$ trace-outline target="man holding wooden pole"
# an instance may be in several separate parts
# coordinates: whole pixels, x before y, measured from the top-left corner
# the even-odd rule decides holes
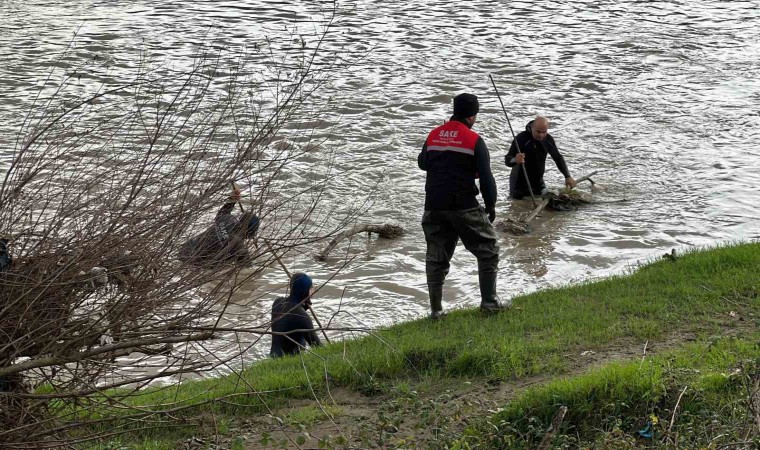
[[[565,178],[565,185],[571,189],[577,184],[571,176],[564,158],[558,150],[553,137],[548,133],[549,121],[544,117],[539,116],[527,124],[526,129],[518,134],[513,141],[509,151],[505,156],[505,164],[512,169],[510,176],[510,197],[517,199],[533,195],[541,196],[546,189],[543,177],[545,171],[546,155],[551,156],[558,168]],[[524,170],[519,166],[524,165]]]
[[[232,194],[218,212],[214,220],[214,224],[205,231],[184,242],[180,248],[178,254],[179,258],[183,261],[202,266],[236,262],[244,265],[250,263],[250,256],[245,240],[255,238],[260,223],[259,219],[253,211],[244,212],[238,217],[231,213],[240,200],[240,192],[239,188],[233,188]]]

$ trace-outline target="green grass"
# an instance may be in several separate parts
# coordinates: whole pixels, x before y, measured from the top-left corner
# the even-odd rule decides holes
[[[333,417],[341,414],[342,410],[338,407],[330,405],[324,405],[324,411],[319,406],[308,405],[289,411],[285,416],[283,422],[292,426],[311,426],[329,417]]]
[[[146,390],[142,395],[128,399],[127,404],[144,407],[159,405],[158,409],[213,402],[191,412],[208,411],[224,414],[254,414],[279,405],[284,398],[312,398],[312,388],[318,396],[324,394],[326,373],[334,385],[342,385],[369,393],[399,381],[412,378],[486,377],[498,379],[515,379],[543,373],[560,374],[569,370],[566,353],[579,350],[600,349],[609,343],[629,339],[657,341],[672,331],[690,331],[708,335],[727,325],[730,311],[735,311],[747,321],[755,321],[759,312],[760,266],[760,244],[750,243],[685,254],[676,261],[660,260],[642,267],[630,274],[579,285],[542,291],[515,298],[513,311],[485,317],[477,310],[456,310],[442,321],[434,322],[425,319],[396,325],[373,336],[326,346],[309,355],[260,362],[245,370],[241,378],[235,375],[222,378],[186,382],[176,386]],[[629,377],[620,369],[609,377]],[[223,402],[215,400],[235,394]],[[267,394],[251,394],[252,389]],[[509,283],[506,276],[499,283]],[[633,385],[626,388],[640,389]]]
[[[754,425],[747,408],[747,381],[758,374],[760,359],[759,332],[745,339],[726,338],[713,342],[695,343],[645,361],[610,364],[582,375],[554,381],[539,387],[528,389],[512,401],[500,412],[466,431],[462,437],[451,443],[451,448],[536,448],[562,404],[568,409],[555,445],[586,446],[617,448],[649,444],[664,445],[667,437],[678,435],[682,448],[694,448],[720,445],[743,440],[747,430],[751,430]],[[637,431],[645,428],[647,421],[654,422],[654,436],[648,439],[637,437]],[[672,429],[670,423],[677,402],[679,407]]]

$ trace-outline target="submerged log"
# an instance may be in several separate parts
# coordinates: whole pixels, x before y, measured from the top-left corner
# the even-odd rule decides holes
[[[596,175],[599,171],[592,171],[592,172],[579,178],[576,181],[575,179],[576,185],[581,182],[587,180],[590,181],[594,186],[595,182],[591,179],[591,177]]]
[[[527,217],[523,220],[508,218],[506,220],[498,222],[495,225],[497,229],[515,234],[527,234],[531,232],[530,221],[534,219],[550,202],[550,198],[543,198],[542,200]]]
[[[517,219],[508,218],[501,221],[497,221],[494,225],[496,229],[500,231],[507,232],[517,235],[529,234],[531,232],[531,228],[530,224],[524,221]]]
[[[321,253],[316,256],[316,259],[324,261],[329,254],[340,242],[346,238],[362,232],[374,233],[378,234],[380,238],[389,239],[399,238],[405,232],[401,226],[390,224],[359,224],[340,233],[334,237]]]

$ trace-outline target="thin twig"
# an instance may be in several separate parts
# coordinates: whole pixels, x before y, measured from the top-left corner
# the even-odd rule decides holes
[[[746,446],[752,444],[756,444],[756,441],[742,441],[744,442],[739,442],[724,444],[717,447],[716,446],[716,450],[719,450],[734,447],[742,446]]]
[[[540,444],[537,448],[537,450],[545,450],[550,448],[551,443],[559,429],[560,426],[563,421],[568,410],[567,406],[562,405],[557,413],[553,419],[550,427],[547,431],[542,440]]]
[[[688,387],[689,386],[685,386],[681,392],[681,393],[678,398],[674,408],[673,412],[668,429],[668,435],[669,435],[674,424],[675,419],[677,415],[677,412],[681,399],[683,396]]]
[[[282,261],[279,255],[276,253],[271,244],[267,239],[262,239],[262,240],[265,244],[280,266],[285,273],[288,278],[288,279],[292,279],[292,275],[285,265]]]
[[[640,369],[641,369],[645,360],[648,343],[648,340],[646,340],[644,348],[642,358],[639,368]]]

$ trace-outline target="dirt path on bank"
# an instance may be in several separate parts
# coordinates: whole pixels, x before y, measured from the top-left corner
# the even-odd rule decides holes
[[[511,380],[497,380],[482,378],[410,381],[410,385],[368,396],[348,388],[332,388],[329,398],[318,403],[313,400],[291,400],[287,407],[275,410],[272,415],[241,419],[229,425],[228,432],[221,436],[209,435],[180,444],[179,448],[191,449],[200,448],[261,450],[276,448],[300,449],[337,448],[365,449],[372,448],[432,448],[444,437],[458,436],[470,422],[492,415],[523,390],[552,380],[581,374],[593,368],[617,361],[643,360],[647,356],[665,351],[696,339],[697,332],[673,332],[660,340],[639,342],[632,339],[625,339],[592,351],[581,349],[562,355],[566,360],[568,369],[564,374],[544,374]],[[755,327],[739,318],[727,318],[720,333],[714,338],[738,336]],[[320,410],[330,413],[331,417],[314,418]]]

